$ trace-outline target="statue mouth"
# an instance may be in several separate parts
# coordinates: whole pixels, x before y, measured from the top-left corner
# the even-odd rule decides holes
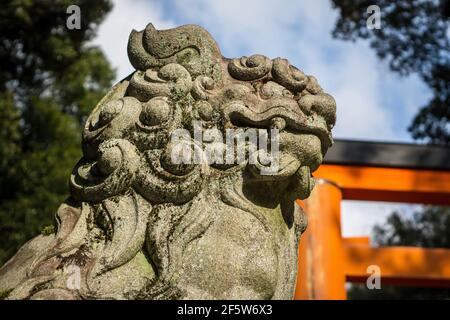
[[[299,107],[296,101],[292,99],[275,98],[268,101],[261,106],[254,108],[250,107],[242,101],[235,101],[229,104],[225,109],[225,117],[234,125],[240,127],[250,127],[266,129],[278,129],[280,132],[285,131],[300,135],[305,134],[317,136],[320,140],[321,144],[322,155],[324,155],[327,149],[332,145],[333,141],[330,128],[331,127],[323,117],[314,115],[306,115]]]
[[[277,129],[279,134],[279,144],[278,161],[275,171],[270,174],[262,174],[265,164],[256,162],[248,166],[253,182],[275,183],[279,189],[288,191],[300,198],[307,198],[314,185],[312,174],[319,166],[327,150],[332,144],[331,128],[334,122],[327,121],[326,117],[314,112],[309,113],[301,108],[298,101],[292,98],[282,97],[276,97],[270,99],[251,103],[245,99],[231,102],[224,107],[225,117],[232,125],[239,127],[248,127],[264,129],[271,135],[271,129]]]
[[[304,199],[308,197],[314,186],[314,180],[312,173],[315,169],[312,164],[305,164],[293,155],[289,153],[282,153],[280,156],[280,163],[276,173],[272,175],[261,175],[262,168],[257,164],[249,165],[248,169],[251,176],[247,176],[247,181],[252,184],[265,184],[267,185],[261,189],[269,192],[270,196],[278,197],[282,195],[295,198]],[[264,196],[269,196],[266,192]]]

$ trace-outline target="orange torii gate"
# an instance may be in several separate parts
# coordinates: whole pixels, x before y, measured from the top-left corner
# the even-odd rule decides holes
[[[298,278],[295,299],[346,299],[345,281],[356,282],[365,282],[368,276],[367,267],[371,265],[379,265],[381,272],[381,284],[388,284],[443,287],[450,287],[450,249],[406,247],[370,247],[369,237],[353,238],[342,238],[340,200],[359,200],[401,202],[443,205],[450,205],[450,149],[442,147],[338,140],[325,157],[324,163],[314,175],[317,179],[316,187],[307,201],[298,201],[305,210],[308,217],[308,227],[300,242]]]

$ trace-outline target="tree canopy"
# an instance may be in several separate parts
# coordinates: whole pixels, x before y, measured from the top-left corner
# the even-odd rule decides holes
[[[388,61],[390,68],[401,75],[417,74],[431,89],[433,96],[426,106],[422,106],[410,125],[409,129],[414,139],[430,143],[450,145],[450,0],[431,1],[427,0],[400,0],[396,1],[384,0],[332,0],[333,7],[338,10],[339,14],[333,34],[338,39],[355,41],[359,39],[367,39],[380,58]],[[369,29],[366,24],[369,15],[366,10],[370,5],[378,5],[381,13],[381,29]]]
[[[39,232],[43,227],[52,223],[53,216],[59,204],[68,195],[68,177],[72,168],[81,155],[80,142],[81,125],[92,108],[111,86],[115,73],[100,49],[90,44],[99,25],[113,6],[109,1],[67,0],[42,1],[38,0],[6,0],[0,7],[0,239],[0,266],[24,243]],[[78,5],[81,10],[81,28],[70,30],[66,27],[66,20],[70,15],[66,11],[70,5]]]

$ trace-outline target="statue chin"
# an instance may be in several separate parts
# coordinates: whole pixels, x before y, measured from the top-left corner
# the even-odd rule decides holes
[[[25,244],[0,270],[0,292],[9,292],[8,299],[287,299],[293,298],[296,277],[298,241],[306,226],[305,216],[294,200],[307,198],[314,187],[313,172],[319,167],[327,150],[332,145],[331,129],[335,122],[336,106],[333,98],[324,92],[314,77],[306,75],[283,58],[270,59],[260,54],[233,59],[223,58],[214,40],[206,30],[192,24],[159,32],[150,23],[144,30],[131,32],[128,48],[129,58],[136,71],[113,87],[92,111],[83,130],[83,155],[69,176],[70,196],[57,211],[58,228],[55,234],[39,236]],[[265,133],[270,141],[265,147],[244,138],[231,153],[242,151],[247,158],[240,162],[215,162],[190,160],[177,162],[173,156],[176,150],[190,150],[201,159],[208,158],[207,147],[226,136],[230,132],[245,133]],[[182,143],[174,139],[175,133],[184,139]]]

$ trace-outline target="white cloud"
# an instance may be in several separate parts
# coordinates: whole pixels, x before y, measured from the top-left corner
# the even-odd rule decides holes
[[[420,210],[420,205],[405,204],[386,202],[358,201],[354,201],[344,200],[341,205],[341,229],[344,237],[349,237],[370,236],[373,227],[377,224],[381,225],[385,223],[388,216],[395,211],[404,216],[410,216],[415,211]]]
[[[339,119],[335,128],[335,136],[339,137],[350,138],[378,140],[386,140],[395,138],[395,134],[393,128],[392,118],[389,111],[382,107],[379,83],[379,73],[373,68],[376,64],[375,59],[369,56],[364,57],[362,50],[355,50],[348,53],[340,62],[334,74],[337,79],[339,84],[332,89],[336,100],[338,104],[337,118]]]

